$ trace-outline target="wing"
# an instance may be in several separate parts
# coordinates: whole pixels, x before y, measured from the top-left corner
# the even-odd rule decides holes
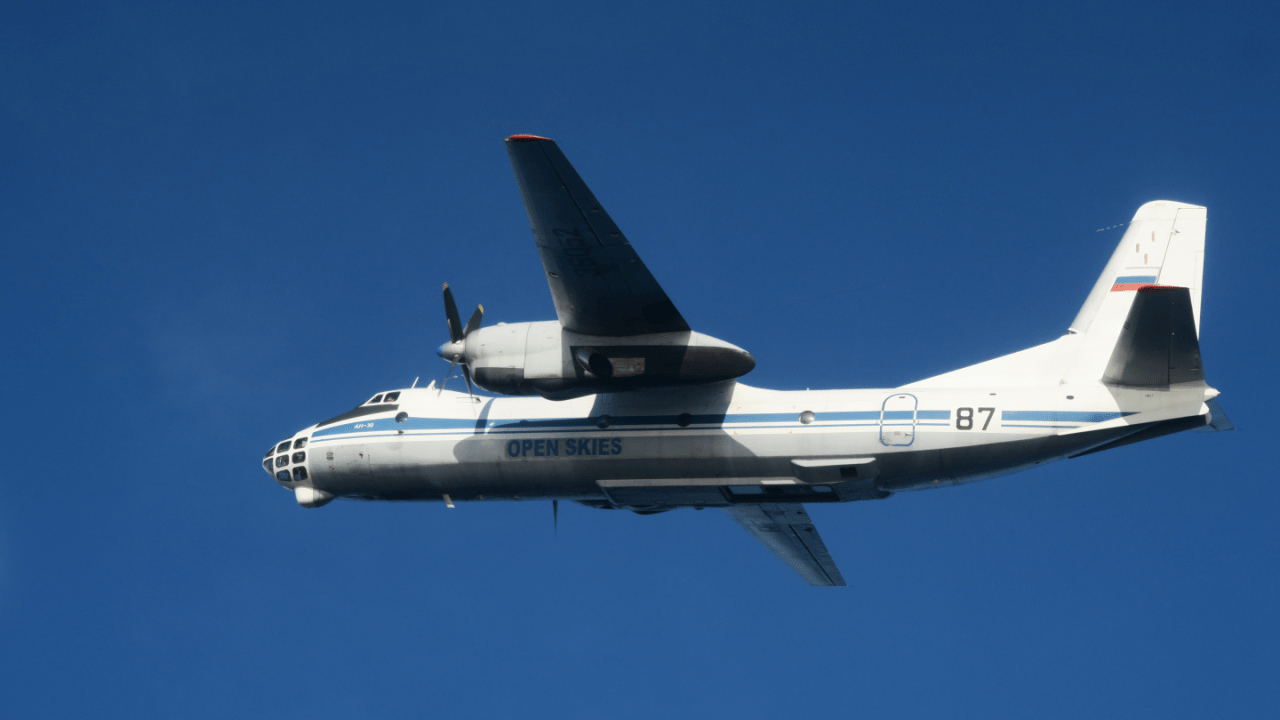
[[[514,135],[505,141],[562,327],[570,331],[596,336],[628,336],[654,333],[688,331],[690,327],[553,140],[529,135]]]
[[[725,507],[724,511],[748,532],[813,586],[846,586],[845,582],[807,513],[800,504],[753,504]]]

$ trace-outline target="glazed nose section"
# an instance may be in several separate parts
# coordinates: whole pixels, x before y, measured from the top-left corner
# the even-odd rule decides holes
[[[263,469],[280,483],[289,487],[308,480],[307,447],[308,439],[304,437],[299,437],[281,442],[268,450],[262,461]]]
[[[290,468],[290,451],[293,443],[291,439],[270,447],[265,454],[262,463],[263,469],[281,483],[286,483],[292,480]]]
[[[297,437],[281,442],[268,450],[262,461],[263,468],[283,487],[293,490],[297,501],[301,506],[309,508],[321,507],[336,497],[331,493],[316,488],[312,485],[308,467],[308,437]]]

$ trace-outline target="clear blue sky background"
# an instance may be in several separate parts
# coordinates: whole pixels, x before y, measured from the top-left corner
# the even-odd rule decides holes
[[[1275,386],[1278,17],[1273,3],[616,3],[226,3],[204,8],[161,3],[6,3],[0,10],[0,281],[4,413],[0,505],[0,714],[9,717],[1017,717],[1274,717],[1280,711]],[[1174,436],[975,485],[811,510],[850,588],[811,589],[721,513],[684,511],[649,517],[563,506],[556,537],[548,503],[443,505],[340,502],[304,511],[258,467],[265,446],[382,390],[444,375],[433,350],[446,336],[439,286],[449,280],[465,312],[483,301],[488,323],[555,317],[501,139],[516,132],[555,137],[694,327],[755,353],[751,384],[773,388],[890,387],[1050,340],[1064,331],[1121,235],[1139,204],[1160,197],[1209,206],[1202,342],[1208,377],[1240,432]]]

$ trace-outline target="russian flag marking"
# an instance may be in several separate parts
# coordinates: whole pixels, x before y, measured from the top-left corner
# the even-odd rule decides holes
[[[1137,289],[1155,284],[1157,280],[1157,276],[1138,276],[1121,276],[1117,277],[1111,289],[1112,292],[1137,290]]]

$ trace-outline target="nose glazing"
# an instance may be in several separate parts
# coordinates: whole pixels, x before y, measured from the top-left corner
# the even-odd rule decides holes
[[[307,445],[308,439],[303,437],[284,441],[269,449],[262,461],[263,469],[280,483],[298,482],[309,479],[306,465]]]

